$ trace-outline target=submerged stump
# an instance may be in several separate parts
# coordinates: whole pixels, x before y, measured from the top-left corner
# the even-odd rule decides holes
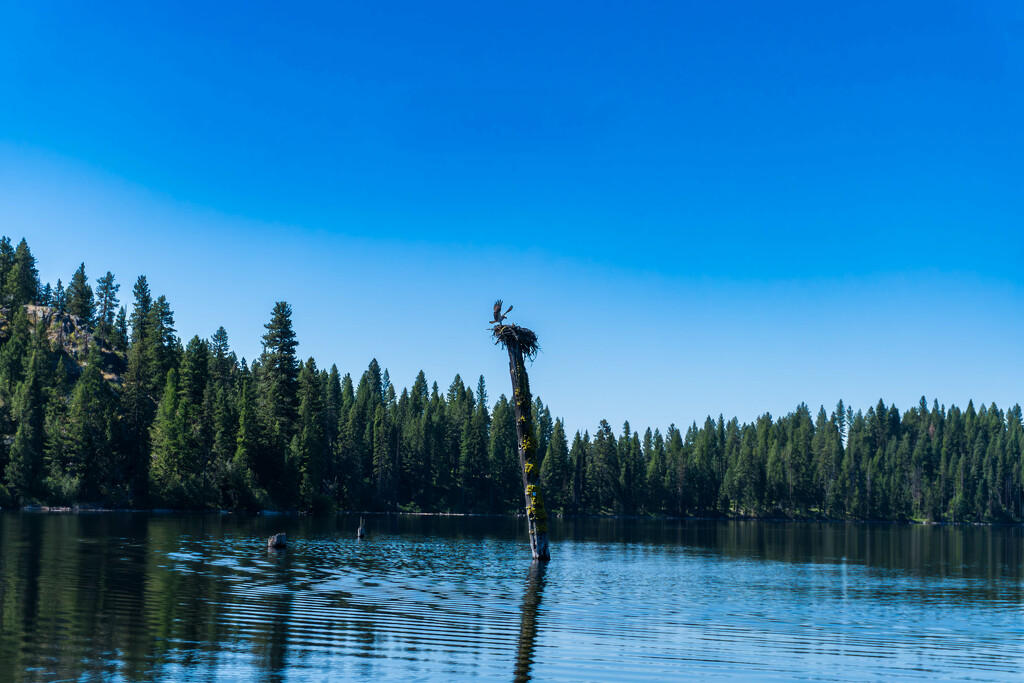
[[[512,385],[519,458],[521,468],[529,536],[533,559],[547,562],[550,558],[546,521],[547,517],[539,484],[540,469],[537,457],[537,448],[532,411],[532,398],[524,359],[535,357],[539,348],[536,334],[529,329],[512,324],[503,324],[499,321],[491,330],[496,344],[501,344],[508,352]],[[501,309],[499,300],[495,310]]]

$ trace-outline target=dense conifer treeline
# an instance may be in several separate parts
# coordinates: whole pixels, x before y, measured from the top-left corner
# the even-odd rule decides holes
[[[134,283],[130,307],[119,304],[119,285],[109,271],[92,288],[83,263],[65,284],[40,286],[35,261],[24,239],[15,248],[6,236],[0,243],[0,506],[35,504],[182,508],[403,510],[517,513],[522,506],[513,408],[502,394],[491,408],[483,376],[472,389],[457,374],[444,393],[420,371],[410,387],[399,392],[375,359],[358,378],[299,359],[289,304],[277,302],[263,336],[263,353],[249,364],[232,353],[223,327],[207,339],[178,340],[171,306],[164,296],[154,298],[144,275]],[[539,398],[534,402],[543,486],[550,509],[572,514],[758,515],[900,520],[1021,521],[1024,486],[1024,430],[1020,405],[1005,412],[994,405],[944,408],[924,400],[904,413],[883,403],[855,413],[840,402],[830,413],[822,407],[814,417],[805,404],[779,419],[766,414],[749,424],[709,418],[682,431],[674,425],[640,434],[626,422],[618,436],[605,420],[593,432],[569,436]]]

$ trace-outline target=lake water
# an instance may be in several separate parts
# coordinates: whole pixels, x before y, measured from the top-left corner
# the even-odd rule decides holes
[[[554,521],[551,531],[553,561],[543,570],[532,569],[523,521],[499,518],[367,517],[368,539],[356,540],[357,517],[319,519],[282,516],[4,513],[0,515],[0,681],[40,680],[287,681],[350,680],[665,680],[731,678],[743,680],[1024,680],[1024,542],[1021,528],[743,522],[611,520]],[[265,537],[287,531],[289,548],[268,551]]]

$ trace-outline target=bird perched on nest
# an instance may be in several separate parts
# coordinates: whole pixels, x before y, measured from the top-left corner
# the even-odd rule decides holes
[[[492,324],[499,324],[506,318],[508,313],[514,308],[511,304],[503,315],[501,311],[503,303],[500,299],[495,302],[493,309],[493,317]]]

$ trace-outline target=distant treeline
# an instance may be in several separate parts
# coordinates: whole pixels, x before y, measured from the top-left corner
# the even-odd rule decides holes
[[[40,286],[35,261],[24,239],[16,247],[4,236],[0,250],[0,506],[40,504],[209,509],[398,510],[509,513],[523,508],[513,409],[503,394],[491,408],[482,375],[472,389],[457,375],[444,393],[420,372],[410,387],[398,391],[375,359],[358,378],[299,359],[289,304],[277,302],[262,338],[264,352],[250,363],[232,353],[223,326],[208,339],[194,337],[183,345],[175,333],[173,313],[165,296],[153,297],[144,275],[135,281],[130,312],[118,299],[119,285],[109,271],[91,287],[83,263],[65,284]],[[1019,404],[1005,413],[994,405],[943,408],[922,400],[904,413],[883,403],[855,413],[840,402],[831,413],[821,408],[814,417],[805,404],[779,419],[766,414],[751,424],[708,418],[702,426],[635,432],[627,422],[617,436],[603,419],[593,434],[576,432],[570,445],[563,425],[538,398],[534,404],[543,488],[549,508],[569,514],[750,515],[892,520],[1021,521],[1024,483],[1024,432]]]

